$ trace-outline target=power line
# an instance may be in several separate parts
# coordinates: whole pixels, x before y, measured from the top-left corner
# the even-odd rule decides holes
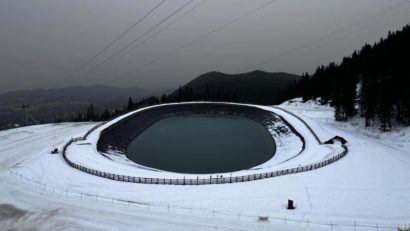
[[[130,49],[130,51],[138,47],[147,41],[151,38],[155,36],[157,34],[161,32],[169,27],[180,20],[193,11],[201,6],[206,2],[209,0],[202,0],[201,2],[190,9],[183,14],[178,17],[163,27],[159,30],[155,32],[140,43],[137,44]]]
[[[92,57],[85,62],[80,66],[68,75],[63,78],[63,80],[58,83],[51,88],[56,88],[60,87],[68,80],[75,75],[85,67],[95,60],[95,59],[103,53],[110,47],[119,40],[123,37],[140,23],[146,18],[159,8],[162,4],[163,4],[168,0],[161,0],[161,1],[145,14],[118,36],[104,47]],[[54,93],[49,93],[40,98],[36,100],[37,102],[41,101],[49,97]]]
[[[141,42],[136,44],[129,49],[125,52],[121,54],[115,58],[106,63],[106,65],[107,65],[120,58],[134,50],[148,41],[154,37],[158,34],[177,22],[196,9],[203,5],[204,3],[208,1],[209,0],[202,0],[201,2],[193,7],[187,11],[170,22],[160,29],[156,31],[147,37],[142,41]]]
[[[383,20],[390,17],[395,15],[399,12],[404,11],[408,9],[408,7],[402,8],[403,6],[407,6],[408,0],[403,0],[395,4],[393,4],[374,13],[364,18],[360,19],[336,29],[322,36],[318,39],[302,45],[296,48],[282,52],[274,57],[254,65],[251,69],[254,69],[262,65],[268,64],[284,58],[284,57],[288,57],[284,60],[287,60],[294,56],[299,54],[304,53],[313,49],[321,47],[336,40],[338,40],[342,38],[360,30],[372,23]],[[352,27],[354,27],[367,21],[371,21],[371,22],[366,25],[360,26],[349,33],[345,32]],[[394,13],[382,18],[379,18],[386,14],[391,12],[394,11]],[[329,37],[334,39],[329,41]],[[377,21],[373,21],[376,17]]]
[[[402,0],[400,3],[394,4],[375,13],[370,16],[360,20],[354,22],[332,31],[324,36],[322,38],[320,41],[327,39],[327,37],[332,36],[339,35],[341,30],[345,31],[352,26],[354,26],[363,21],[373,20],[374,17],[380,17],[380,16],[395,10],[398,8],[402,11],[407,10],[407,8],[403,9],[401,8],[403,4],[409,2],[409,0]],[[196,42],[202,39],[202,36],[197,39],[193,41],[189,42],[174,50],[173,50],[166,54],[157,58],[130,71],[120,77],[126,76],[134,72],[142,69],[160,60],[161,59],[171,55],[186,47],[191,45]],[[290,54],[288,53],[293,53],[301,49],[306,49],[306,47],[314,46],[318,41],[316,40],[312,42],[305,45],[300,46],[299,48],[293,49],[289,51],[284,52],[274,58],[274,60],[279,58],[284,58],[282,57]],[[263,64],[269,63],[274,61],[271,59],[262,63]],[[205,33],[203,37],[207,37],[209,35]],[[214,33],[212,31],[208,33]],[[343,38],[346,34],[342,36]],[[386,17],[390,17],[391,15]],[[319,47],[323,45],[319,45]],[[381,19],[382,20],[385,18]],[[336,38],[339,39],[341,38]]]
[[[163,19],[158,23],[129,43],[125,46],[120,49],[112,55],[100,63],[90,70],[84,73],[75,79],[73,80],[76,81],[84,77],[98,69],[100,67],[106,64],[112,60],[116,57],[122,52],[131,46],[140,39],[148,34],[163,23],[176,14],[182,10],[190,4],[196,0],[189,0],[183,5],[175,11]]]
[[[215,33],[239,21],[255,13],[272,4],[278,0],[272,0],[258,7],[253,9],[242,15],[218,27],[204,34],[193,40],[188,42],[177,48],[167,53],[166,54],[156,58],[147,63],[140,66],[120,76],[120,78],[121,78],[141,69],[171,55],[181,50],[198,42],[203,39],[208,37],[214,33]]]
[[[308,52],[312,50],[317,49],[336,41],[351,35],[353,33],[361,31],[367,28],[368,27],[372,26],[374,23],[385,20],[394,16],[398,14],[406,11],[410,9],[410,6],[403,8],[401,8],[396,12],[392,14],[386,15],[385,17],[379,18],[376,21],[363,25],[348,33],[342,34],[339,36],[332,40],[325,41],[315,46],[298,53],[298,55]],[[288,57],[286,60],[290,59],[290,57]]]
[[[92,62],[115,43],[123,37],[146,18],[156,10],[164,3],[168,0],[162,0],[150,10],[142,17],[139,19],[113,40],[109,43],[92,57],[89,59],[75,70],[65,77],[62,82],[58,84],[61,85],[66,81],[76,74],[85,67]]]

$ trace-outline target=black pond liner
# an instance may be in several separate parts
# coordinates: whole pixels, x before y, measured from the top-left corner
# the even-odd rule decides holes
[[[177,116],[207,115],[218,116],[234,116],[246,118],[255,121],[265,127],[266,129],[275,122],[282,121],[276,114],[253,106],[219,103],[187,103],[162,105],[144,109],[129,116],[104,129],[101,133],[100,137],[97,143],[97,150],[102,153],[108,153],[111,151],[125,155],[130,144],[134,140],[147,129],[162,119]]]

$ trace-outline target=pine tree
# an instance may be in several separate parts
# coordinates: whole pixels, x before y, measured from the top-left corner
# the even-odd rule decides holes
[[[391,114],[393,106],[392,103],[392,92],[391,77],[389,76],[384,76],[380,78],[379,83],[379,89],[378,96],[379,94],[378,105],[378,115],[381,125],[380,129],[383,131],[387,131],[391,129],[391,118],[392,114]]]
[[[96,118],[95,110],[93,104],[90,104],[88,108],[87,107],[87,111],[85,119],[87,121],[94,121]]]
[[[166,103],[167,101],[167,95],[164,93],[161,97],[160,102],[162,103]]]
[[[131,111],[135,106],[135,104],[132,98],[130,97],[129,96],[127,107],[127,111]]]
[[[112,118],[112,116],[108,109],[106,109],[102,112],[104,113],[101,113],[100,118],[100,120],[105,121],[106,121]]]
[[[356,98],[358,98],[359,107],[361,115],[365,117],[365,122],[366,126],[370,126],[377,117],[381,124],[381,130],[389,130],[391,125],[391,119],[395,117],[398,122],[405,124],[410,124],[410,64],[409,59],[404,58],[410,53],[410,25],[406,25],[401,32],[389,32],[387,39],[381,39],[373,45],[365,44],[360,51],[354,51],[350,57],[345,57],[340,64],[331,63],[327,66],[319,66],[311,76],[304,74],[296,86],[288,90],[296,92],[286,94],[295,97],[302,97],[304,101],[313,98],[321,97],[323,104],[330,99],[331,106],[335,107],[335,120],[346,120],[350,117],[356,114]],[[357,88],[358,84],[360,85],[359,94],[357,94]]]

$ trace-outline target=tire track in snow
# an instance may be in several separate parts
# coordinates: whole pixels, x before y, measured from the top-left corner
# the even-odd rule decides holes
[[[307,186],[305,186],[305,193],[306,191],[307,200],[309,207],[308,211],[304,214],[302,216],[303,218],[307,216],[309,214],[310,214],[313,209],[313,203],[312,203],[310,191],[309,191]]]

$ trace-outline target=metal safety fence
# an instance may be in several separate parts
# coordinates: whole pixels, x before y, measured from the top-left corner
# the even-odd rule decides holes
[[[82,137],[71,138],[64,146],[62,151],[64,160],[72,167],[89,174],[113,180],[133,183],[154,184],[177,185],[201,185],[218,184],[233,183],[246,182],[281,176],[310,171],[326,166],[342,158],[347,154],[348,150],[347,146],[343,144],[343,151],[325,160],[315,163],[303,166],[281,170],[267,172],[263,173],[243,175],[241,176],[217,177],[210,175],[209,177],[205,178],[197,176],[196,178],[188,177],[190,178],[157,178],[133,176],[110,173],[90,168],[73,162],[66,156],[67,148],[74,142],[85,140],[89,134],[101,126],[105,124],[105,122],[98,124],[92,128]],[[293,113],[281,108],[275,107],[276,108],[290,114],[300,120],[309,130],[317,140],[319,144],[323,144],[310,126],[301,118]],[[281,119],[285,121],[284,118]]]
[[[334,156],[323,161],[308,165],[281,170],[255,174],[244,175],[240,176],[218,177],[212,176],[204,178],[198,176],[195,178],[161,178],[143,177],[124,175],[110,173],[89,168],[85,166],[72,162],[67,156],[67,148],[74,142],[84,140],[83,137],[77,137],[69,140],[63,147],[63,157],[68,164],[72,167],[87,173],[93,175],[113,180],[133,183],[154,184],[179,185],[203,185],[216,184],[233,183],[246,182],[287,175],[310,171],[326,166],[344,157],[347,153],[347,146],[342,144],[343,151]]]
[[[66,188],[61,188],[43,183],[29,178],[10,169],[7,170],[9,174],[21,182],[33,187],[42,193],[51,195],[83,200],[92,201],[110,206],[119,206],[159,212],[185,216],[189,216],[209,218],[213,219],[217,218],[222,219],[236,220],[238,222],[254,222],[259,224],[272,225],[272,227],[278,228],[278,225],[285,225],[289,231],[288,227],[293,227],[297,230],[345,230],[364,231],[368,230],[387,231],[410,231],[410,224],[386,224],[366,221],[352,220],[348,221],[334,220],[330,220],[326,221],[322,219],[321,220],[301,218],[295,216],[272,214],[263,212],[256,214],[245,212],[238,212],[227,210],[221,210],[209,208],[203,208],[179,205],[167,203],[155,203],[144,201],[136,201],[118,198],[104,196],[76,191]]]

